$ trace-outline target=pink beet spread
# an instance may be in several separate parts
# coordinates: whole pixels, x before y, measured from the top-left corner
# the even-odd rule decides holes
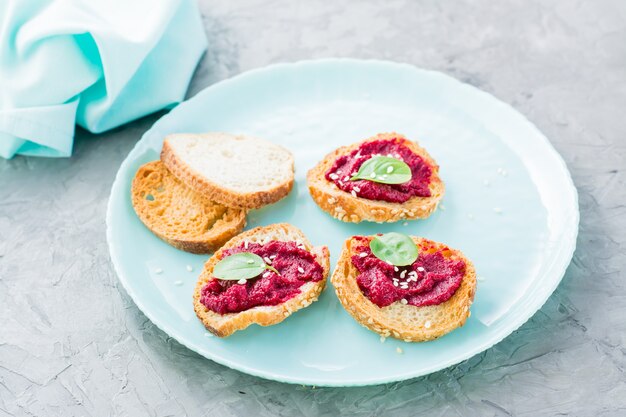
[[[356,255],[352,256],[352,263],[360,273],[357,277],[357,284],[365,296],[379,307],[384,307],[403,299],[407,300],[407,304],[420,307],[440,304],[451,298],[461,284],[465,271],[466,266],[464,261],[460,259],[452,259],[447,248],[435,247],[433,243],[426,242],[419,246],[419,257],[412,265],[401,267],[396,272],[393,266],[379,259],[373,255],[369,247],[371,238],[357,235],[355,251]],[[361,257],[362,252],[367,255]],[[394,282],[398,283],[397,287]]]
[[[333,183],[340,189],[349,193],[355,191],[358,197],[373,200],[385,201],[395,203],[403,203],[416,196],[421,197],[429,197],[431,193],[429,187],[432,169],[422,157],[414,153],[405,144],[406,140],[401,138],[377,140],[363,143],[349,154],[339,157],[325,174],[325,178]],[[386,184],[365,180],[349,180],[353,175],[357,173],[362,164],[369,159],[377,155],[384,156],[390,156],[402,160],[412,169],[412,179],[406,183],[398,184]]]
[[[323,269],[310,252],[298,246],[296,242],[271,241],[263,245],[255,243],[249,243],[246,249],[243,244],[235,248],[226,250],[222,253],[222,258],[239,252],[251,252],[263,258],[271,259],[271,264],[280,274],[267,270],[258,277],[247,280],[245,284],[240,284],[236,281],[228,280],[212,279],[202,288],[200,302],[209,309],[220,314],[234,313],[244,311],[257,306],[271,306],[281,304],[300,293],[300,287],[306,283],[320,281],[323,276]],[[300,267],[303,272],[299,272]]]

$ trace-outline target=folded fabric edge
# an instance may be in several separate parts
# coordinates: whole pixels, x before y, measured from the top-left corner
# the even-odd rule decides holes
[[[25,142],[25,140],[16,137],[0,131],[0,156],[6,159],[10,159],[15,156],[20,148]]]
[[[65,150],[61,150],[40,145],[30,141],[27,141],[20,147],[16,153],[17,154],[25,156],[50,157],[55,158],[62,158],[71,157],[73,149],[73,145]]]
[[[57,149],[32,142],[25,139],[6,134],[7,133],[0,132],[0,157],[7,159],[11,159],[17,155],[60,158],[63,157],[70,157],[72,153],[72,146],[66,149]]]
[[[0,157],[10,158],[24,150],[30,153],[45,156],[70,156],[72,151],[75,123],[75,118],[78,99],[74,98],[69,102],[57,105],[7,109],[0,110]],[[41,153],[33,150],[38,146],[42,147]]]

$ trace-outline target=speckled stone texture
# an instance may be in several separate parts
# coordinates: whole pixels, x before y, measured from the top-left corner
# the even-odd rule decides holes
[[[105,211],[109,190],[119,164],[143,133],[158,118],[157,114],[97,137],[80,130],[72,159],[17,158],[0,164],[0,416],[168,416],[172,415],[241,416],[259,415],[408,416],[422,413],[432,416],[554,416],[626,416],[626,1],[403,1],[371,2],[314,0],[287,2],[261,0],[203,1],[201,6],[210,46],[190,88],[190,96],[216,81],[275,62],[334,56],[396,60],[444,72],[487,91],[518,108],[547,135],[568,164],[580,194],[581,225],[577,251],[561,285],[543,308],[517,332],[486,352],[449,369],[406,382],[363,388],[314,388],[281,384],[244,375],[198,356],[162,333],[139,311],[120,286],[110,263],[105,238]]]

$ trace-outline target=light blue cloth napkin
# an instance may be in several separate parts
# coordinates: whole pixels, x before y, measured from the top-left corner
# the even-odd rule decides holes
[[[16,154],[60,157],[71,155],[75,123],[94,133],[99,133],[176,103],[183,99],[193,72],[206,47],[206,38],[195,0],[0,0],[0,157],[9,158]]]

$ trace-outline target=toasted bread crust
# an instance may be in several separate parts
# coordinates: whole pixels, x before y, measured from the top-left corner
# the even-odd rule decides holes
[[[144,225],[160,238],[169,244],[183,251],[200,254],[213,252],[223,245],[228,240],[242,231],[246,223],[246,211],[241,209],[225,207],[220,205],[193,191],[169,172],[161,161],[152,161],[141,166],[136,173],[132,183],[131,190],[133,208]],[[189,196],[187,200],[192,200],[195,207],[181,207],[181,209],[193,209],[199,212],[197,222],[188,218],[184,219],[189,223],[174,227],[167,224],[167,220],[160,216],[159,212],[165,209],[166,205],[176,205],[181,204],[181,195]],[[208,220],[205,216],[213,212],[219,216],[207,230],[193,232],[193,228]],[[148,194],[156,196],[154,200],[145,200]]]
[[[166,137],[164,141],[160,157],[163,162],[172,173],[180,180],[193,189],[210,199],[229,207],[236,207],[248,209],[256,209],[277,202],[289,194],[293,187],[294,179],[293,174],[289,180],[269,190],[243,194],[232,190],[227,189],[207,179],[196,172],[183,161],[176,153]],[[293,167],[293,156],[291,163]]]
[[[346,222],[358,223],[364,220],[378,222],[392,222],[426,218],[434,212],[445,193],[445,187],[438,174],[439,166],[429,154],[415,142],[410,141],[400,134],[391,132],[378,134],[372,137],[351,145],[338,148],[329,154],[307,173],[307,181],[310,193],[313,199],[320,208],[339,220]],[[404,145],[423,158],[432,167],[432,172],[430,185],[431,197],[414,197],[403,203],[393,203],[356,197],[338,188],[325,178],[325,174],[333,165],[337,158],[353,151],[364,143],[376,140],[386,140],[396,138],[407,140]]]
[[[355,254],[352,237],[345,241],[338,263],[330,280],[341,303],[348,313],[360,324],[384,337],[392,337],[409,342],[418,342],[432,340],[442,336],[459,327],[463,326],[470,313],[469,309],[473,301],[476,287],[476,273],[472,262],[463,255],[460,251],[449,248],[451,257],[461,259],[466,263],[466,270],[461,285],[450,299],[438,305],[418,307],[397,302],[382,308],[371,302],[361,291],[356,280],[359,273],[350,258]],[[418,246],[423,242],[434,243],[442,249],[445,245],[417,237],[412,238]]]
[[[277,324],[299,309],[304,308],[317,301],[318,297],[325,287],[329,269],[329,252],[327,246],[312,247],[305,235],[297,228],[289,224],[282,223],[255,228],[240,234],[229,241],[207,261],[196,285],[193,297],[195,313],[210,332],[219,337],[226,337],[238,330],[244,329],[254,323],[264,326]],[[215,279],[212,275],[213,268],[220,258],[224,250],[238,246],[247,240],[261,239],[267,237],[277,240],[292,241],[297,239],[301,241],[307,249],[312,252],[323,270],[323,278],[317,282],[309,282],[300,287],[301,293],[281,304],[274,306],[259,306],[240,312],[221,315],[208,309],[200,301],[202,288],[210,279]]]

